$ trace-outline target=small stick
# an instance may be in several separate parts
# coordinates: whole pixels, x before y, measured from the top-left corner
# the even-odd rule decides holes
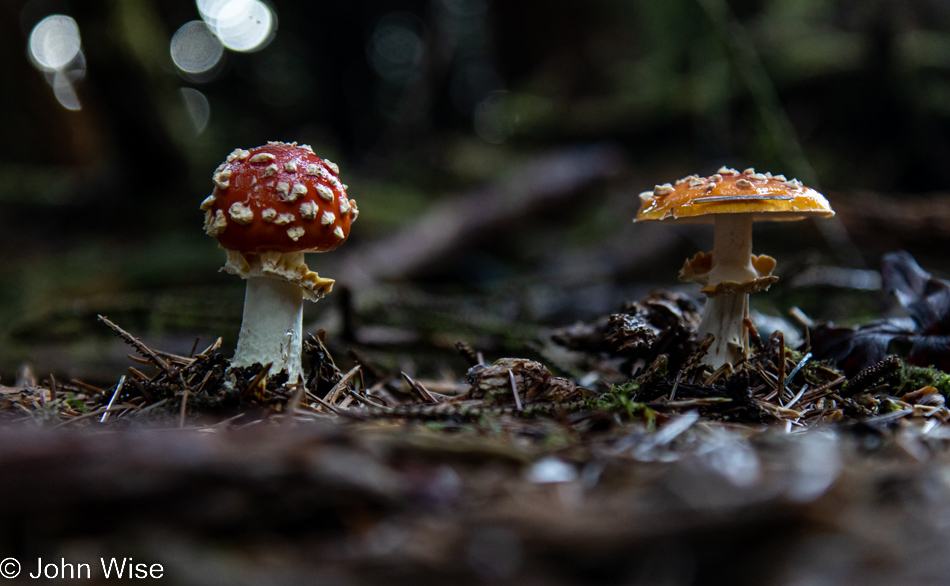
[[[104,423],[107,419],[109,414],[109,410],[113,407],[114,402],[121,391],[124,385],[126,379],[126,375],[122,375],[119,380],[117,384],[114,392],[108,404],[107,403],[106,409],[101,418],[99,423]]]
[[[247,413],[239,413],[239,414],[218,422],[209,426],[212,428],[224,427],[240,418],[245,416]]]
[[[118,406],[124,409],[115,417],[118,419],[126,416],[130,413],[138,412],[141,408],[140,406],[129,402],[125,402]]]
[[[151,410],[161,406],[165,404],[169,400],[166,398],[141,409],[135,413],[135,416],[138,417],[144,413]]]
[[[774,374],[755,365],[754,370],[759,374],[763,381],[775,390],[780,390],[777,385],[777,380]]]
[[[341,409],[322,400],[316,397],[313,397],[318,403],[338,415],[343,417],[361,421],[366,420],[366,417],[357,413],[345,409]]]
[[[336,414],[340,415],[344,414],[342,410],[318,397],[311,395],[310,398],[314,400],[319,404],[328,410]]]
[[[806,383],[802,388],[797,395],[796,394],[789,403],[784,406],[787,408],[791,408],[791,406],[801,399],[801,398],[807,390],[808,386]]]
[[[189,390],[185,390],[182,395],[182,403],[180,412],[179,429],[184,427],[187,411],[187,404],[189,396]]]
[[[200,358],[207,357],[211,353],[217,350],[221,346],[222,342],[222,338],[220,336],[212,345],[207,348],[197,355],[195,355],[195,358]]]
[[[60,428],[66,425],[72,424],[74,422],[81,420],[89,419],[100,415],[108,411],[119,411],[127,408],[120,405],[108,409],[104,408],[88,413],[74,417],[51,427],[51,430]],[[21,406],[25,411],[30,412]]]
[[[213,373],[213,371],[208,371],[205,375],[195,392],[200,393],[203,389],[206,383],[210,380],[211,376]]]
[[[290,421],[293,421],[293,417],[297,410],[305,390],[305,386],[301,375],[298,374],[298,380],[295,384],[295,390],[288,404],[287,415]]]
[[[870,417],[864,420],[863,423],[868,424],[879,423],[906,417],[914,413],[914,408],[906,408],[900,410],[876,416]]]
[[[792,306],[788,311],[789,316],[793,318],[802,328],[807,329],[814,327],[814,321],[797,306]]]
[[[154,350],[155,353],[164,359],[171,361],[183,366],[187,366],[193,362],[191,358],[161,350]]]
[[[174,376],[174,372],[170,366],[160,357],[143,343],[103,315],[98,315],[98,319],[113,331],[128,344],[130,345],[144,357],[153,360],[155,365],[159,366],[170,378]]]
[[[772,335],[777,339],[778,349],[777,372],[779,395],[779,403],[783,402],[786,397],[786,351],[784,333],[778,330]]]
[[[242,395],[242,400],[245,399],[253,393],[256,387],[260,385],[263,380],[265,380],[273,364],[272,362],[263,366],[262,370],[254,377]]]
[[[352,369],[342,376],[340,381],[333,386],[326,396],[326,401],[331,403],[335,402],[339,395],[345,387],[348,380],[354,376],[357,372],[362,373],[361,366],[362,365],[358,364],[352,368]],[[313,394],[311,397],[316,398]]]
[[[512,370],[509,368],[508,373],[511,386],[514,396],[517,411],[523,411],[523,407]]]
[[[812,357],[812,353],[808,351],[803,357],[799,363],[795,366],[787,378],[790,380],[794,378],[794,377],[808,361]]]
[[[840,377],[826,384],[811,390],[806,400],[809,401],[813,401],[828,395],[833,394],[832,388],[841,384],[847,381],[846,376],[840,376]]]
[[[51,372],[50,377],[50,402],[55,402],[57,397],[57,383],[54,375]]]
[[[83,390],[88,391],[95,393],[105,393],[105,390],[87,383],[85,383],[77,379],[71,379],[70,382],[71,384],[80,388]]]
[[[350,397],[358,401],[364,405],[374,407],[388,407],[383,400],[371,395],[365,394],[361,396],[354,390],[347,389],[346,391]],[[373,403],[367,399],[373,399],[381,402],[377,403]]]
[[[141,380],[147,380],[150,378],[142,372],[137,369],[133,367],[128,367],[128,372],[133,375],[136,379]]]
[[[678,386],[680,382],[682,374],[682,370],[677,372],[671,392],[669,396],[668,401],[672,402],[674,400]]]
[[[678,408],[696,406],[703,406],[729,403],[733,401],[733,398],[723,397],[706,397],[702,398],[688,399],[666,403],[648,403],[649,406],[664,407],[674,407]]]
[[[479,356],[470,345],[462,341],[456,341],[455,347],[461,356],[466,359],[470,366],[475,366],[480,364]]]
[[[763,383],[751,389],[750,393],[754,396],[758,395],[760,393],[768,388],[766,384]]]
[[[753,400],[761,407],[766,410],[771,412],[772,415],[778,418],[783,419],[791,418],[796,419],[803,417],[803,413],[767,402],[758,400]]]
[[[188,358],[193,358],[194,356],[195,351],[200,340],[200,337],[196,337],[196,338],[192,347],[188,355]]]
[[[724,376],[729,376],[734,373],[733,365],[727,362],[721,366],[714,372],[707,377],[704,381],[705,385],[710,385],[720,378]]]
[[[752,321],[748,318],[744,318],[744,324],[747,330],[748,336],[753,347],[754,347],[758,350],[762,348],[762,343],[761,338],[759,334]]]
[[[437,403],[437,401],[422,384],[412,378],[404,372],[400,372],[402,376],[410,386],[413,389],[421,396],[423,400],[432,403]]]

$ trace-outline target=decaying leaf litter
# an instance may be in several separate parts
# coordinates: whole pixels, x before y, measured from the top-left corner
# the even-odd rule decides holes
[[[948,376],[919,364],[920,348],[933,348],[945,339],[937,326],[947,320],[946,286],[925,272],[904,252],[885,259],[885,286],[894,289],[917,323],[914,331],[884,321],[853,330],[824,325],[803,332],[808,340],[803,348],[789,348],[781,331],[766,336],[751,329],[752,352],[746,361],[712,371],[700,363],[710,340],[697,340],[698,304],[685,295],[660,291],[622,306],[616,314],[553,331],[534,359],[510,357],[488,363],[477,350],[459,341],[458,351],[472,367],[457,381],[415,379],[404,372],[386,372],[355,350],[356,365],[345,373],[338,368],[324,342],[312,336],[304,346],[309,365],[306,379],[287,384],[286,375],[269,376],[269,365],[227,370],[229,362],[220,341],[184,357],[153,349],[102,315],[99,320],[131,347],[133,364],[113,388],[100,388],[78,380],[57,381],[52,377],[39,383],[27,372],[15,386],[2,388],[3,410],[8,419],[51,426],[93,427],[142,424],[199,428],[327,419],[358,426],[373,422],[400,425],[438,424],[448,431],[505,429],[526,436],[555,425],[578,443],[608,427],[656,430],[683,416],[709,423],[780,425],[788,432],[803,431],[833,422],[873,425],[900,421],[929,430],[950,420],[945,401]],[[544,361],[545,347],[561,348],[552,359],[556,370],[586,374],[580,378],[557,377]],[[909,364],[887,350],[892,338],[910,345]],[[826,356],[842,360],[844,370]],[[889,333],[882,346],[882,331]]]
[[[881,584],[942,574],[950,489],[939,474],[949,463],[945,375],[892,356],[864,356],[865,367],[850,375],[814,353],[822,328],[806,333],[812,347],[790,348],[780,334],[754,336],[752,357],[733,368],[712,372],[699,365],[705,343],[695,337],[699,306],[687,296],[659,291],[592,322],[559,329],[525,351],[533,357],[486,360],[476,348],[460,342],[455,350],[472,368],[452,381],[388,371],[357,347],[344,359],[356,365],[341,369],[320,336],[306,341],[306,379],[291,385],[255,366],[227,375],[228,351],[217,341],[184,357],[154,349],[104,316],[100,321],[129,345],[132,366],[108,389],[79,381],[38,380],[24,369],[16,386],[2,388],[4,426],[0,477],[0,521],[27,517],[50,535],[86,535],[81,542],[59,540],[54,554],[84,556],[90,547],[128,549],[162,562],[183,583],[198,583],[210,576],[249,580],[333,574],[350,583],[374,583],[395,576],[424,583],[450,579],[464,583],[533,577],[546,583],[573,584],[631,579],[635,583],[699,583],[724,571],[753,583],[829,573],[827,551],[848,571],[842,583]],[[84,526],[120,509],[127,525],[93,537]],[[35,453],[44,453],[45,473],[29,466]],[[56,433],[30,433],[35,427],[62,428]],[[22,494],[44,495],[23,502]]]

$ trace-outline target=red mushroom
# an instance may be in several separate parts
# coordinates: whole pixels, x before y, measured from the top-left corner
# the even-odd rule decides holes
[[[200,204],[205,213],[205,232],[216,237],[228,256],[223,270],[246,278],[247,284],[243,321],[232,366],[247,366],[257,363],[273,365],[273,372],[286,371],[292,382],[301,374],[301,340],[303,299],[317,300],[331,291],[334,280],[322,278],[305,265],[304,253],[332,251],[347,239],[351,223],[358,215],[356,202],[347,198],[345,185],[339,182],[337,165],[315,155],[309,146],[292,143],[271,142],[249,150],[237,149],[216,170],[213,177],[215,191]]]

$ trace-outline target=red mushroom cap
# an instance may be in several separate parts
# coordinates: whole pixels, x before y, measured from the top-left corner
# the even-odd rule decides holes
[[[205,212],[205,232],[217,238],[222,247],[247,254],[260,254],[266,252],[325,252],[334,249],[347,239],[351,223],[358,215],[357,203],[347,198],[345,185],[340,182],[336,165],[315,155],[309,146],[293,143],[271,142],[249,150],[236,149],[214,173],[215,191],[200,205]]]

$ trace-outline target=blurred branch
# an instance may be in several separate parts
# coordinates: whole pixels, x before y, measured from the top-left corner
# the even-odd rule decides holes
[[[365,285],[375,280],[397,277],[420,267],[461,246],[490,227],[528,214],[540,204],[561,205],[573,193],[594,181],[614,175],[619,169],[621,155],[616,147],[609,145],[595,145],[564,149],[532,160],[492,185],[435,205],[425,214],[393,236],[365,247],[352,256],[339,280],[355,286]]]

